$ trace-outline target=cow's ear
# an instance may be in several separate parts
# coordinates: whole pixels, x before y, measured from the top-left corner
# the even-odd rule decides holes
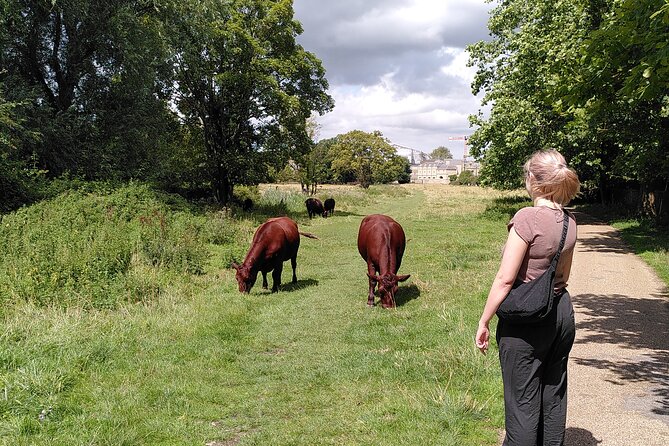
[[[410,274],[408,275],[403,275],[397,276],[398,282],[403,282],[410,278]]]
[[[380,282],[381,280],[379,276],[374,275],[367,273],[368,277],[375,281]]]

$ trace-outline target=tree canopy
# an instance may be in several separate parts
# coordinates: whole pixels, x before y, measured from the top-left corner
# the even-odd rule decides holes
[[[471,154],[482,160],[482,183],[501,188],[513,188],[521,185],[520,169],[527,156],[539,149],[554,147],[562,151],[580,174],[586,193],[596,194],[605,201],[611,200],[616,189],[625,185],[637,185],[643,189],[665,189],[669,178],[668,115],[669,48],[666,37],[669,31],[669,8],[664,0],[569,0],[561,2],[509,0],[500,3],[492,10],[489,25],[492,38],[469,46],[471,64],[478,69],[472,87],[474,94],[484,92],[483,105],[491,105],[489,116],[482,113],[469,117],[476,129],[469,141]]]
[[[447,159],[453,159],[453,157],[452,153],[449,148],[448,148],[444,146],[439,146],[431,152],[430,156],[434,159],[438,159],[442,160]]]
[[[25,103],[25,127],[40,133],[43,138],[23,145],[24,156],[33,157],[41,168],[54,175],[70,172],[91,178],[106,177],[127,177],[138,173],[162,144],[173,138],[175,118],[167,111],[166,65],[167,57],[162,24],[152,1],[132,0],[107,1],[95,0],[28,0],[19,2],[4,2],[0,12],[0,78],[5,82],[3,91],[7,100]]]
[[[167,187],[211,188],[221,202],[228,202],[235,184],[254,184],[267,178],[268,165],[280,165],[309,152],[313,144],[306,131],[305,120],[314,112],[322,114],[334,107],[321,61],[295,42],[302,29],[294,14],[291,0],[118,0],[27,0],[0,4],[0,95],[7,104],[22,104],[12,111],[15,121],[19,118],[26,134],[13,139],[15,158],[31,163],[51,177],[68,174],[90,179],[121,179],[138,178],[162,182]],[[2,172],[16,170],[5,155]],[[28,134],[39,134],[41,138],[28,138]],[[6,123],[9,115],[2,112]]]
[[[407,159],[398,155],[395,150],[388,142],[379,131],[368,133],[359,130],[355,130],[338,136],[330,148],[332,163],[332,170],[337,179],[341,182],[357,182],[365,189],[372,184],[393,182],[404,178],[409,164]]]
[[[174,37],[176,82],[178,86],[177,107],[190,125],[202,126],[209,170],[213,188],[220,201],[228,202],[235,184],[255,184],[266,178],[267,165],[284,165],[288,160],[306,154],[312,146],[305,124],[312,111],[323,113],[333,108],[333,101],[326,92],[328,85],[321,62],[295,42],[295,37],[302,32],[301,26],[293,17],[292,0],[234,0],[224,3],[213,0],[208,2],[186,2],[177,17]]]

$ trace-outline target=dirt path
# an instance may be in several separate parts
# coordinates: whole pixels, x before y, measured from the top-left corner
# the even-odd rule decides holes
[[[569,362],[569,397],[566,446],[669,446],[669,293],[664,285],[647,265],[627,248],[613,228],[577,214],[579,241],[577,245],[569,285],[576,313],[577,338]]]

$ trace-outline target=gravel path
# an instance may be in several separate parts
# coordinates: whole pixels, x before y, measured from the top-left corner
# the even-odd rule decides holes
[[[575,308],[577,333],[569,364],[569,398],[566,446],[669,446],[669,291],[652,270],[621,241],[615,229],[595,221],[582,214],[577,214],[578,238],[569,285]]]

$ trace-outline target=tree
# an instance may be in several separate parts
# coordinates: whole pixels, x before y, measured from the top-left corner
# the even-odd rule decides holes
[[[669,32],[669,4],[651,0],[631,1],[616,2],[607,17],[585,42],[579,78],[565,88],[564,104],[574,116],[573,128],[592,135],[599,144],[607,149],[600,157],[583,157],[607,167],[599,177],[602,198],[609,201],[617,183],[639,182],[643,190],[666,189],[669,179],[669,70],[666,64],[669,47],[665,37]]]
[[[285,165],[289,159],[296,159],[308,152],[313,143],[308,136],[305,123],[313,111],[324,113],[332,108],[334,102],[326,92],[328,85],[320,60],[296,43],[295,37],[302,32],[301,26],[293,17],[292,0],[233,0],[226,2],[207,0],[184,3],[176,17],[174,38],[175,72],[179,90],[176,103],[187,124],[202,127],[208,167],[214,193],[220,202],[228,203],[235,184],[255,184],[264,179],[269,165]]]
[[[482,182],[502,189],[522,186],[521,166],[528,155],[536,150],[551,147],[559,148],[578,172],[587,194],[597,195],[604,201],[612,201],[620,188],[640,185],[641,189],[667,188],[669,174],[669,74],[666,36],[669,32],[669,6],[660,0],[571,0],[562,2],[510,0],[502,3],[493,10],[489,23],[493,40],[470,45],[470,63],[479,69],[472,87],[474,93],[485,92],[483,104],[493,104],[489,117],[480,113],[469,118],[477,128],[469,141],[471,153],[483,161]]]
[[[411,173],[412,175],[411,166],[409,160],[403,157],[398,157],[397,160],[398,164],[400,164],[399,169],[399,173],[397,178],[398,184],[408,184],[411,180]]]
[[[307,119],[306,126],[307,135],[312,143],[310,150],[306,153],[298,157],[296,164],[299,178],[302,190],[307,190],[310,195],[315,195],[318,184],[324,181],[324,174],[326,159],[322,150],[316,145],[315,141],[321,128],[313,115]]]
[[[448,148],[444,146],[440,146],[435,149],[434,149],[430,155],[432,159],[437,159],[442,160],[449,159],[453,159],[453,156],[449,148]]]
[[[475,158],[482,159],[481,183],[500,188],[513,188],[522,186],[521,166],[531,153],[541,148],[568,146],[563,131],[570,117],[555,109],[555,94],[577,70],[580,46],[600,12],[590,0],[573,0],[557,3],[547,0],[528,2],[521,0],[511,0],[499,4],[491,13],[489,28],[493,39],[468,46],[470,64],[477,67],[477,74],[472,85],[473,94],[485,93],[481,104],[493,104],[488,117],[481,113],[470,117],[470,123],[477,128],[468,141],[470,152]]]
[[[34,157],[40,167],[55,175],[65,172],[80,173],[88,177],[131,177],[147,166],[163,142],[172,139],[177,128],[172,114],[167,111],[166,92],[171,83],[162,76],[167,74],[162,22],[159,18],[158,3],[150,0],[121,0],[117,1],[89,0],[26,0],[19,2],[4,2],[0,10],[0,71],[5,82],[5,94],[8,100],[33,104],[24,127],[42,133],[41,140],[24,144],[25,157]]]
[[[25,141],[39,139],[40,135],[26,130],[22,124],[23,120],[17,110],[22,104],[5,101],[2,92],[2,84],[0,84],[0,211],[9,211],[36,198],[35,190],[37,186],[34,181],[37,171],[29,166],[27,162],[19,156],[21,144]]]
[[[359,130],[355,130],[338,136],[335,143],[331,146],[330,151],[332,158],[332,170],[339,181],[346,182],[356,181],[364,188],[368,188],[371,184],[380,183],[388,183],[399,180],[406,170],[407,160],[396,154],[395,150],[383,137],[380,131],[368,133]]]
[[[450,183],[454,185],[478,185],[478,177],[472,172],[468,170],[464,170],[458,175],[453,175],[449,176]]]

